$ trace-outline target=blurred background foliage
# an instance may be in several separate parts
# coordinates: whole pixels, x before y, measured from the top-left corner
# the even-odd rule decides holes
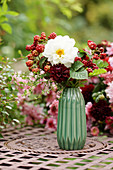
[[[2,42],[0,49],[0,55],[9,57],[10,58],[18,58],[21,54],[20,50],[24,56],[28,54],[25,49],[26,44],[32,44],[34,35],[38,34],[40,35],[42,31],[48,35],[52,32],[56,32],[57,34],[66,35],[66,34],[75,39],[77,43],[77,47],[81,48],[85,48],[88,39],[92,40],[98,43],[102,40],[106,39],[113,42],[113,1],[111,0],[72,0],[6,0],[8,5],[6,11],[12,11],[14,13],[9,12],[8,14],[7,12],[3,15],[7,18],[2,24],[9,24],[9,26],[6,25],[6,28],[0,24],[0,38]],[[0,7],[2,7],[5,0],[0,0]],[[0,16],[0,23],[2,21]]]

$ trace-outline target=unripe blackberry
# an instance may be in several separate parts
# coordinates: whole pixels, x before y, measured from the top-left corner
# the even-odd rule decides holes
[[[85,65],[83,66],[87,66],[87,62],[88,61],[84,60],[81,62]]]
[[[31,45],[31,50],[34,50],[36,48],[34,44]]]
[[[87,60],[89,60],[89,57],[86,55],[84,59]]]
[[[89,40],[88,41],[88,45],[91,50],[95,50],[97,46],[93,41]]]
[[[99,48],[99,49],[101,53],[104,52],[104,48],[102,47]]]
[[[40,53],[42,53],[44,50],[45,46],[43,44],[39,44],[36,46],[36,50]]]
[[[38,57],[39,53],[37,50],[33,50],[32,53],[32,55],[36,57],[37,55]]]
[[[32,67],[28,67],[30,72],[31,70],[32,72]]]
[[[33,64],[34,63],[33,60],[28,60],[26,63],[27,67],[31,67]]]
[[[75,57],[75,62],[79,60],[80,61],[81,61],[81,57]]]
[[[93,59],[98,60],[99,58],[98,54],[94,54]]]
[[[50,70],[50,65],[46,65],[44,68],[44,71],[47,72]]]
[[[26,48],[24,48],[28,51],[31,51],[31,45],[26,45]]]
[[[39,41],[40,40],[40,36],[39,35],[35,35],[34,37],[34,41]]]
[[[105,59],[106,57],[106,53],[100,53],[100,59]]]
[[[56,39],[54,38],[58,35],[54,32],[52,32],[48,37],[48,39]]]
[[[33,68],[32,71],[33,72],[37,73],[39,70],[39,68]]]
[[[28,60],[34,60],[34,57],[31,53],[27,55]]]
[[[42,32],[41,35],[41,39],[45,39],[44,40],[46,39],[46,35],[45,32]]]
[[[90,68],[87,68],[88,73],[92,72],[94,71]]]

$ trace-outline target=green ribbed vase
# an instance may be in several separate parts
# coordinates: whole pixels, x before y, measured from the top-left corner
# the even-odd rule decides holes
[[[87,131],[86,130],[86,121],[85,108],[85,104],[83,96],[79,88],[65,88],[63,91],[62,97],[60,98],[59,103],[58,114],[57,133],[57,141],[59,145],[60,148],[66,150],[78,150],[83,148],[86,140]]]

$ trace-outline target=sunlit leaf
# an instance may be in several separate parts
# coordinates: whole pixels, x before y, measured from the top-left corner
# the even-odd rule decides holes
[[[82,8],[80,3],[75,3],[77,4],[73,4],[71,7],[72,9],[76,11],[81,13],[82,11],[83,13],[83,8]]]
[[[12,33],[12,29],[10,25],[8,23],[4,23],[2,24],[1,25],[2,29],[9,33],[10,35]]]
[[[7,13],[8,15],[17,16],[19,15],[19,13],[14,11],[8,11]]]
[[[8,21],[8,18],[4,16],[0,16],[0,24],[6,21]]]
[[[104,69],[95,69],[93,72],[89,73],[89,75],[90,77],[95,76],[106,73],[107,71]]]
[[[68,17],[66,18],[71,18],[72,16],[72,11],[69,9],[65,7],[61,8],[62,13]]]
[[[5,13],[8,9],[8,6],[6,2],[8,1],[4,0],[3,3],[2,9]]]

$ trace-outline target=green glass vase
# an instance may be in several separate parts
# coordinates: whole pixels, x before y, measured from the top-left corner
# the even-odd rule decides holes
[[[87,131],[86,130],[86,121],[85,108],[85,104],[83,96],[79,88],[65,88],[59,101],[58,115],[57,132],[57,141],[59,145],[60,148],[66,150],[78,150],[83,148],[86,140]]]

